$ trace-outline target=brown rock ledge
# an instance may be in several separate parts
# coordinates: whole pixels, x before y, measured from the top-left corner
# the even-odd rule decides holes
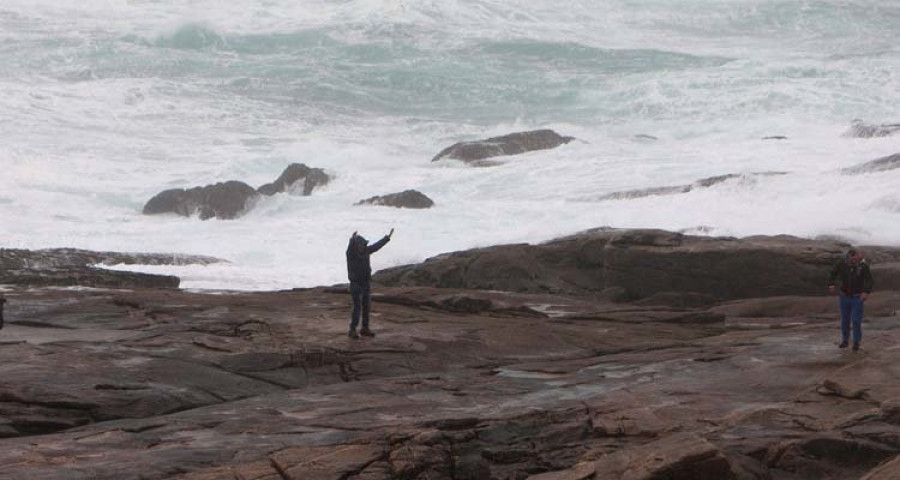
[[[355,342],[346,337],[350,297],[338,289],[216,295],[153,289],[131,291],[7,289],[6,328],[0,332],[0,437],[0,479],[366,479],[520,479],[767,480],[893,478],[900,452],[900,354],[896,312],[900,291],[877,291],[870,302],[861,352],[839,350],[834,298],[804,295],[743,299],[688,307],[611,301],[597,294],[443,289],[428,287],[375,287],[373,326],[378,337]],[[693,239],[643,232],[602,243],[657,251],[647,259],[679,258]],[[754,249],[769,244],[776,250],[797,240],[754,239]]]

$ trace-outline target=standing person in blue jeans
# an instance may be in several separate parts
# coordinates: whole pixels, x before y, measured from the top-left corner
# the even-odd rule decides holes
[[[370,295],[370,286],[371,274],[370,255],[378,251],[391,240],[394,231],[392,228],[390,233],[374,244],[368,246],[368,240],[354,232],[351,238],[346,252],[348,275],[350,282],[350,291],[353,302],[353,307],[348,337],[355,339],[359,339],[361,335],[374,338],[375,334],[369,328],[369,315],[371,302]],[[362,328],[358,335],[356,330],[360,320],[362,315]]]
[[[835,282],[840,279],[840,304],[842,340],[838,348],[847,348],[850,336],[852,323],[853,343],[853,351],[859,350],[862,334],[862,323],[864,304],[872,290],[874,282],[867,259],[865,259],[862,253],[854,249],[850,249],[842,260],[833,267],[830,272],[829,289],[831,294],[838,293]]]

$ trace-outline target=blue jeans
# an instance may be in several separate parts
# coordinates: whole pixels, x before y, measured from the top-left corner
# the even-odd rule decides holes
[[[369,316],[371,300],[370,295],[370,287],[368,284],[364,285],[350,283],[350,291],[353,302],[353,308],[351,318],[350,329],[355,330],[359,324],[360,318],[360,314],[362,314],[362,329],[369,329]]]
[[[858,345],[861,341],[862,335],[862,322],[864,307],[864,301],[858,296],[849,296],[841,294],[840,299],[841,324],[842,342],[847,342],[850,336],[852,323],[853,342]]]

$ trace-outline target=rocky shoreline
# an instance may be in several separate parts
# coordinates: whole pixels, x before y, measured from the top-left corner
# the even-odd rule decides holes
[[[900,479],[900,392],[898,308],[900,304],[900,249],[865,247],[875,266],[876,291],[868,304],[862,352],[839,351],[836,300],[824,295],[828,267],[848,247],[840,242],[789,237],[709,238],[652,230],[597,229],[539,245],[508,245],[442,255],[421,264],[382,270],[373,296],[377,338],[354,342],[345,336],[350,300],[341,286],[263,293],[201,294],[124,281],[81,290],[41,288],[54,282],[10,282],[11,270],[41,272],[129,261],[85,252],[45,254],[0,252],[6,322],[0,340],[0,479],[367,479],[699,480]],[[81,285],[74,274],[58,285]]]

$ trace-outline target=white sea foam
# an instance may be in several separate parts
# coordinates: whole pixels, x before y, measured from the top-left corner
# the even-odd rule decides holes
[[[0,223],[0,245],[30,248],[65,246],[107,250],[197,253],[229,259],[226,265],[137,268],[182,276],[184,287],[249,290],[300,287],[345,281],[343,254],[349,234],[357,230],[373,240],[394,226],[396,239],[373,259],[376,268],[418,261],[441,252],[509,242],[536,242],[598,226],[693,229],[715,235],[792,234],[804,236],[839,235],[855,242],[900,245],[900,210],[896,193],[900,170],[855,176],[840,175],[839,169],[900,151],[900,136],[866,140],[841,137],[853,118],[900,122],[900,51],[892,37],[900,28],[900,7],[872,1],[810,2],[759,0],[665,2],[569,2],[564,6],[544,0],[410,0],[183,2],[5,0],[0,8],[0,117]],[[276,195],[236,222],[140,215],[142,204],[160,190],[238,179],[257,187],[272,180],[292,161],[326,169],[336,180],[310,197]],[[534,128],[551,128],[581,140],[554,150],[525,154],[495,168],[471,168],[455,162],[429,162],[432,156],[450,143]],[[790,175],[730,181],[684,194],[624,200],[590,201],[610,192],[689,183],[713,175],[782,170]],[[351,206],[361,198],[415,188],[434,198],[438,206],[426,211]],[[760,141],[771,134],[789,137],[781,141]]]

